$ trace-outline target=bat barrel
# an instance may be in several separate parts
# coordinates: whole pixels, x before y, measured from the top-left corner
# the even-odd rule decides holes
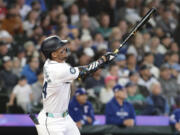
[[[152,14],[156,11],[156,8],[151,8],[146,14],[140,21],[137,25],[135,25],[129,34],[125,39],[120,45],[120,48],[114,51],[114,53],[118,53],[120,49],[133,35],[147,22]]]

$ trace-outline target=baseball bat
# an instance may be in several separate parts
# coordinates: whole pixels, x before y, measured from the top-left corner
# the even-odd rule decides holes
[[[154,13],[155,13],[156,9],[155,8],[151,8],[146,14],[140,21],[140,22],[135,25],[132,29],[128,35],[120,45],[120,47],[113,52],[116,54],[118,54],[122,46],[125,45],[126,42],[133,36],[134,36],[137,31],[149,20],[151,15]]]

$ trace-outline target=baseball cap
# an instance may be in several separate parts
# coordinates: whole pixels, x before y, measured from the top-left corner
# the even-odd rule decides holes
[[[125,85],[126,89],[127,87],[136,86],[136,84],[131,82],[129,82]]]
[[[121,91],[125,89],[124,88],[122,85],[118,84],[113,87],[113,92]]]
[[[9,56],[5,56],[2,58],[2,62],[5,63],[11,60],[11,57]]]
[[[107,83],[112,80],[116,80],[117,78],[114,76],[109,75],[109,77],[108,75],[105,79],[105,83]]]
[[[118,57],[115,58],[115,61],[118,61],[116,62],[126,60],[126,56],[124,54],[120,54],[116,56]]]
[[[75,93],[75,96],[82,95],[88,94],[87,93],[84,88],[78,88]]]

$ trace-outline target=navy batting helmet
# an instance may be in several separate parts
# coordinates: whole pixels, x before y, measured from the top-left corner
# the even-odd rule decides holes
[[[52,36],[48,37],[42,42],[41,49],[40,49],[46,58],[51,58],[51,53],[55,51],[63,46],[68,43],[68,40],[61,40],[60,37],[55,35],[56,36]]]

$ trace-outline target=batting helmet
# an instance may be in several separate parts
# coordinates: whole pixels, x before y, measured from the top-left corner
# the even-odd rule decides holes
[[[68,40],[61,40],[60,37],[55,35],[56,36],[52,36],[48,37],[42,42],[41,49],[40,49],[46,58],[51,58],[51,53],[55,51],[63,46],[68,43]]]

